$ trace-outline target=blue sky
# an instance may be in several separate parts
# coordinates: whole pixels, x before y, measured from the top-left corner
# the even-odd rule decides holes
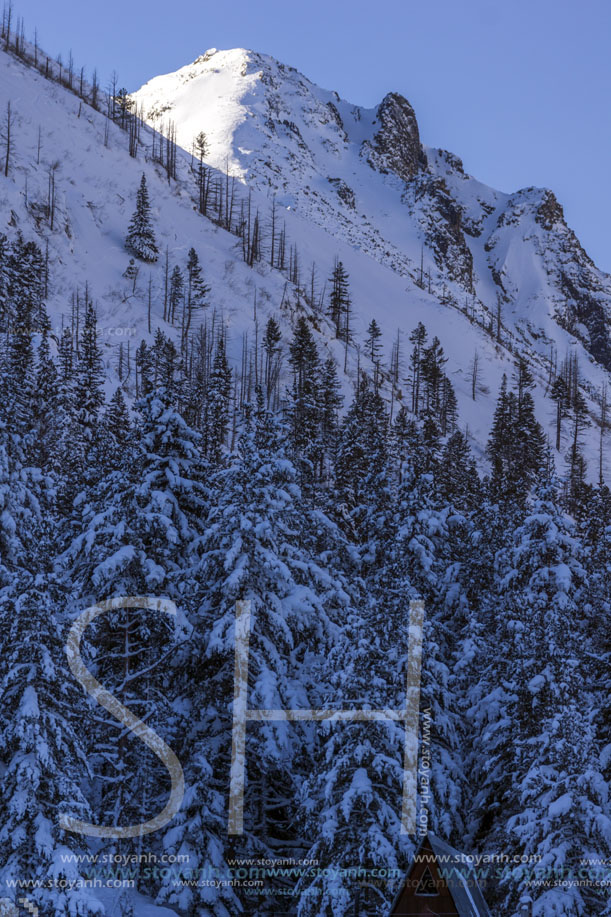
[[[190,0],[168,3],[161,0],[107,0],[102,4],[78,3],[72,0],[15,0],[15,12],[24,17],[28,36],[37,25],[40,43],[53,55],[71,50],[78,64],[97,68],[104,83],[114,68],[130,91],[155,75],[177,69],[210,48],[246,47],[266,52],[304,72],[310,79],[356,103],[372,107],[390,90],[402,92],[415,107],[424,143],[448,149],[462,157],[467,170],[481,180],[508,192],[531,184],[553,188],[587,251],[601,267],[611,271],[611,171],[609,164],[611,145],[611,4],[604,0],[487,0],[303,0],[232,0],[228,3]]]

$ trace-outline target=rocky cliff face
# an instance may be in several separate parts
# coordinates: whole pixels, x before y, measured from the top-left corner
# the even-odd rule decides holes
[[[413,108],[404,97],[396,93],[390,93],[384,97],[378,108],[374,124],[379,123],[379,128],[371,141],[364,141],[363,152],[371,166],[381,172],[392,172],[406,182],[411,181],[422,167],[426,167],[426,159],[421,145],[418,125]]]
[[[472,291],[473,257],[466,240],[463,224],[463,210],[459,203],[453,198],[443,177],[432,175],[428,170],[421,172],[407,188],[404,198],[418,222],[424,234],[424,243],[432,254],[438,271],[467,291]]]

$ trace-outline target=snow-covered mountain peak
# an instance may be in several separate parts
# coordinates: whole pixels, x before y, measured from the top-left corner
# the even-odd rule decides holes
[[[329,171],[328,161],[339,159],[347,145],[361,146],[365,142],[373,140],[376,111],[367,112],[339,99],[337,93],[321,90],[295,69],[257,52],[238,48],[227,50],[211,49],[190,64],[173,73],[154,78],[133,95],[148,121],[161,127],[171,119],[176,125],[178,141],[185,149],[190,149],[196,135],[203,130],[209,141],[208,163],[221,170],[228,168],[236,176],[280,191],[283,182],[275,167],[283,161],[298,167],[301,175],[308,166],[315,172]],[[387,121],[388,105],[382,111]]]
[[[611,369],[611,285],[608,276],[597,270],[565,222],[561,206],[550,190],[529,188],[506,195],[482,184],[466,173],[461,160],[450,152],[423,147],[415,113],[409,102],[397,93],[388,93],[375,109],[365,109],[317,86],[299,72],[261,53],[240,49],[217,51],[213,49],[177,72],[153,79],[132,96],[146,120],[160,129],[172,120],[180,146],[190,151],[195,137],[204,130],[208,140],[207,163],[270,197],[274,196],[279,207],[292,211],[422,287],[424,283],[434,295],[457,306],[470,299],[472,315],[491,327],[501,302],[502,319],[511,335],[526,335],[541,343],[554,337],[551,327],[559,324],[578,337],[598,362]]]
[[[209,163],[223,170],[229,165],[237,176],[281,190],[284,179],[274,168],[278,159],[291,160],[291,169],[298,165],[301,175],[309,165],[314,172],[333,178],[345,159],[360,159],[382,173],[392,172],[401,179],[409,180],[426,164],[414,109],[399,93],[389,92],[375,109],[366,109],[341,99],[336,92],[321,89],[296,70],[267,55],[240,48],[221,50],[213,48],[176,72],[156,77],[132,95],[150,122],[162,124],[165,119],[175,121],[180,145],[189,150],[196,135],[203,129],[210,143]],[[255,151],[270,151],[274,156],[256,157]]]

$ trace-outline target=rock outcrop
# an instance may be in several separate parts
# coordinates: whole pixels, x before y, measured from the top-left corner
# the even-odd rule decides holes
[[[418,124],[413,108],[404,97],[396,93],[388,93],[378,107],[376,120],[380,126],[373,139],[364,143],[364,155],[372,167],[382,172],[392,172],[405,181],[410,181],[426,163],[420,139]]]

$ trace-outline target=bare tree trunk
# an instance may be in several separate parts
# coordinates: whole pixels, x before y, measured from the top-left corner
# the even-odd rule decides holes
[[[472,363],[471,376],[471,384],[472,400],[475,401],[477,392],[478,376],[479,357],[477,351],[475,351]]]
[[[607,398],[607,388],[606,384],[603,384],[601,400],[600,429],[599,456],[599,486],[602,487],[604,483],[603,462],[604,448],[604,439],[607,423],[607,411],[608,407]]]
[[[13,9],[12,0],[10,0],[8,6],[6,15],[5,34],[5,51],[8,51],[10,46],[10,37],[11,27],[12,13]]]
[[[4,176],[8,177],[10,159],[12,138],[11,135],[11,131],[13,123],[13,118],[10,99],[7,103],[7,111],[5,125],[5,136],[6,150],[4,170]],[[9,6],[9,14],[11,8]]]
[[[165,258],[164,273],[164,297],[163,318],[165,322],[167,319],[168,295],[169,260],[169,256],[168,247],[166,246]]]

